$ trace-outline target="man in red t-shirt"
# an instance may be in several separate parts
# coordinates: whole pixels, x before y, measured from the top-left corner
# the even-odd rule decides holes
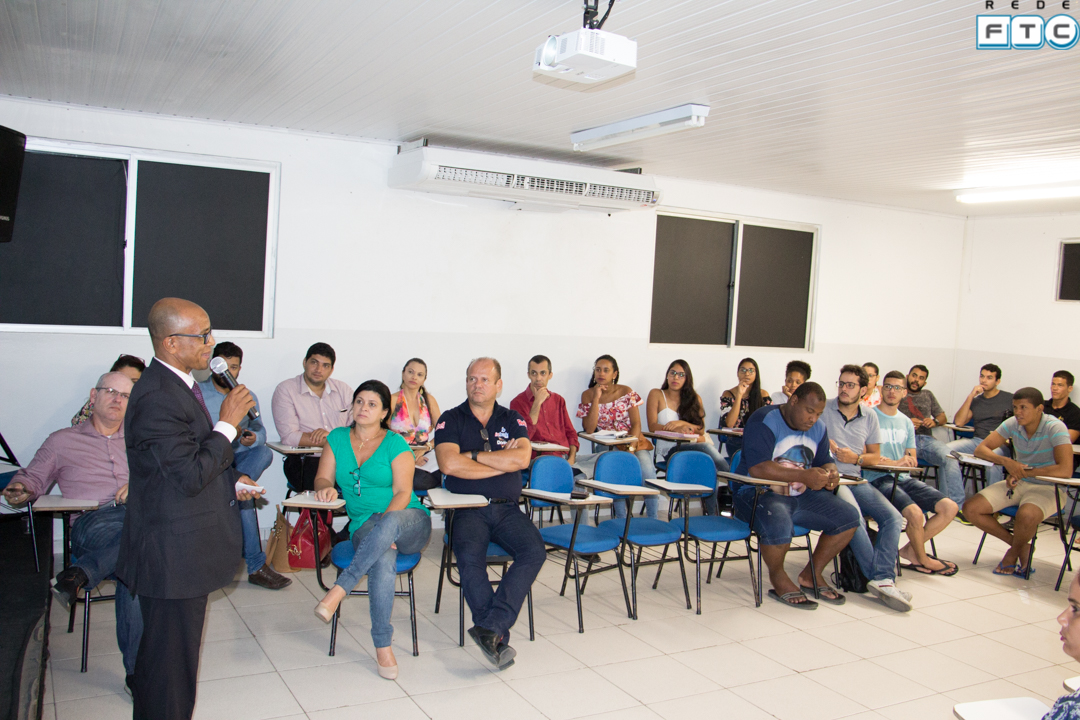
[[[565,401],[563,397],[548,390],[547,386],[553,374],[550,359],[543,355],[536,355],[528,362],[528,375],[530,382],[526,389],[511,401],[510,408],[518,412],[526,421],[530,441],[554,443],[569,448],[567,460],[572,465],[575,461],[579,442],[576,431],[570,419]],[[543,454],[534,450],[533,457]]]

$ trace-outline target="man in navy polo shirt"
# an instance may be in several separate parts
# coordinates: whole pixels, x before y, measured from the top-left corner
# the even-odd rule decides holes
[[[437,461],[446,478],[445,487],[452,492],[483,495],[491,501],[487,507],[460,509],[454,513],[453,551],[456,556],[464,595],[470,607],[474,624],[469,633],[491,663],[502,669],[513,663],[516,652],[509,644],[509,630],[515,623],[523,603],[546,558],[545,545],[538,531],[518,507],[522,483],[520,471],[528,467],[531,455],[526,422],[517,412],[499,405],[496,400],[502,390],[501,367],[497,360],[481,356],[468,365],[466,380],[467,401],[443,413],[436,427],[434,438]],[[489,541],[499,544],[514,560],[494,592],[488,579],[486,558]]]

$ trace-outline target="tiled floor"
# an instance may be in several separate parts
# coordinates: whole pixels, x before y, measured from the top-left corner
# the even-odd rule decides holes
[[[1062,653],[1055,618],[1066,602],[1066,590],[1052,590],[1063,552],[1056,536],[1046,531],[1040,538],[1036,575],[1029,582],[990,574],[1004,549],[991,540],[977,568],[970,563],[980,533],[955,522],[937,542],[939,554],[960,563],[961,573],[952,578],[905,573],[899,584],[914,594],[915,611],[899,615],[866,596],[850,595],[844,607],[822,606],[813,613],[789,608],[768,599],[755,610],[745,562],[728,566],[721,581],[703,586],[703,615],[686,609],[676,566],[666,566],[657,591],[651,589],[652,572],[642,571],[638,621],[627,619],[616,573],[591,578],[584,601],[585,634],[577,634],[574,597],[558,597],[562,566],[549,561],[534,588],[536,640],[529,643],[525,613],[513,631],[518,663],[503,672],[495,671],[471,643],[457,647],[457,592],[445,596],[442,613],[433,613],[440,546],[433,542],[416,572],[420,656],[412,657],[406,600],[397,601],[395,650],[400,666],[400,679],[389,683],[376,675],[366,599],[347,599],[335,657],[328,657],[329,630],[311,612],[321,594],[312,571],[297,573],[292,587],[274,593],[239,581],[212,595],[202,656],[196,717],[204,720],[282,718],[394,720],[476,718],[490,708],[503,718],[567,720],[586,717],[623,720],[716,718],[803,720],[838,718],[949,718],[955,702],[1030,695],[1050,704],[1062,692],[1062,679],[1080,675],[1080,666]],[[45,718],[90,720],[129,717],[132,704],[122,689],[124,675],[115,640],[111,604],[94,609],[89,673],[79,673],[80,632],[66,634],[66,618],[54,603]]]

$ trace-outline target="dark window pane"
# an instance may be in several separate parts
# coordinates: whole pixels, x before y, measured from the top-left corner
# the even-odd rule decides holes
[[[812,265],[813,233],[744,224],[740,265],[736,345],[789,348],[805,348]]]
[[[731,223],[660,215],[657,219],[650,343],[714,344],[719,345],[727,344],[728,338],[732,253],[735,225]]]
[[[132,325],[144,327],[151,307],[161,297],[176,296],[199,303],[207,312],[215,329],[262,330],[269,185],[269,173],[140,161],[138,167],[133,308]]]
[[[1063,243],[1059,300],[1080,300],[1080,243]]]
[[[26,152],[11,243],[0,244],[0,323],[92,326],[122,326],[124,274],[124,233],[126,190],[126,163],[122,160]]]

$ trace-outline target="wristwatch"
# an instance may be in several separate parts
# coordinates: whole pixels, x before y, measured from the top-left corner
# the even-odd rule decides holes
[[[474,450],[472,451],[471,452],[471,457],[473,461],[477,461],[478,455],[478,451]]]

